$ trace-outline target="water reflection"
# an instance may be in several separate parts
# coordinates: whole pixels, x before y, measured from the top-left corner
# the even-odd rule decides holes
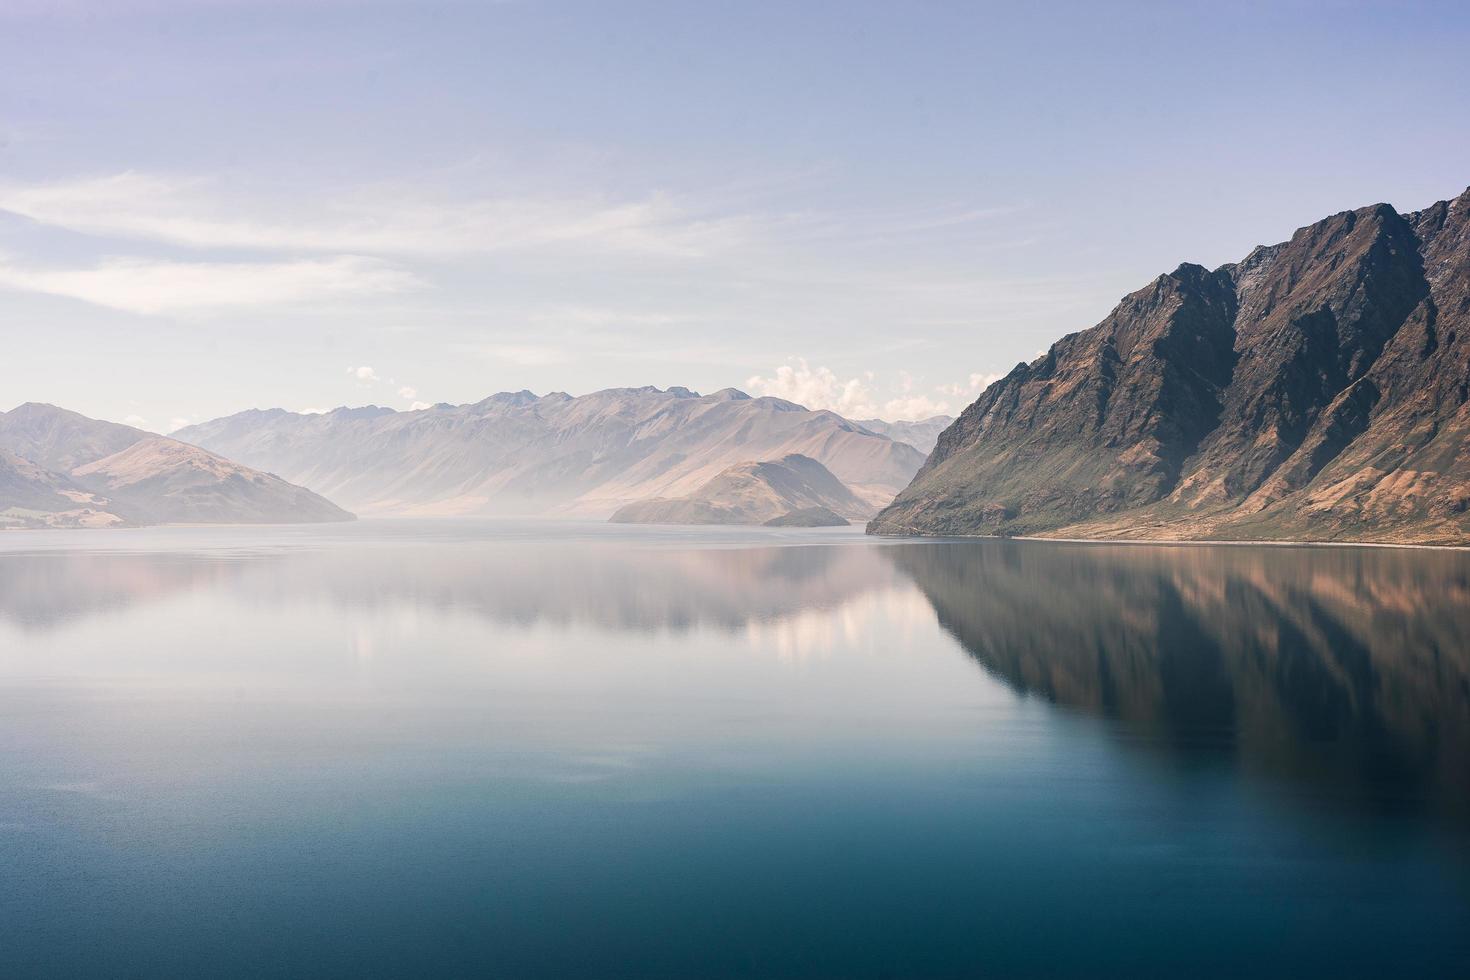
[[[26,630],[51,631],[85,618],[196,591],[220,591],[242,601],[276,608],[321,603],[350,611],[412,609],[430,615],[473,615],[511,626],[584,626],[621,631],[683,632],[700,627],[735,632],[799,615],[821,615],[868,592],[903,586],[903,577],[868,547],[639,548],[617,543],[501,541],[491,545],[442,543],[431,546],[374,542],[277,551],[213,553],[14,553],[0,556],[0,618]]]
[[[1244,770],[1311,784],[1332,798],[1380,807],[1445,808],[1461,819],[1470,816],[1470,557],[1462,553],[1364,549],[1106,546],[992,541],[901,546],[883,551],[924,591],[945,627],[981,665],[1018,691],[1117,720],[1133,745],[1161,750],[1192,764],[1224,757]]]
[[[795,663],[877,642],[897,666],[917,650],[944,650],[931,613],[982,667],[1016,691],[1108,719],[1129,747],[1192,766],[1218,764],[1353,806],[1442,810],[1470,818],[1470,555],[1445,552],[1302,548],[1100,546],[994,541],[770,547],[642,546],[628,540],[419,541],[366,534],[358,539],[277,548],[83,553],[60,551],[0,554],[0,619],[26,634],[55,632],[85,619],[191,596],[208,597],[201,609],[163,612],[167,622],[208,624],[229,609],[249,628],[297,637],[293,665],[305,670],[324,647],[310,630],[325,622],[347,624],[357,660],[372,660],[382,647],[421,667],[438,653],[393,633],[384,622],[469,620],[514,629],[592,629],[589,650],[629,632],[682,636],[697,630],[744,636],[747,650]],[[232,662],[232,670],[264,670],[285,644],[277,640]],[[640,668],[627,660],[596,666],[632,685]],[[20,643],[9,651],[22,673],[34,666]]]
[[[0,554],[0,622],[8,622],[23,631],[49,632],[91,617],[197,590],[225,586],[237,580],[248,565],[240,559],[193,553],[105,553],[53,552]]]

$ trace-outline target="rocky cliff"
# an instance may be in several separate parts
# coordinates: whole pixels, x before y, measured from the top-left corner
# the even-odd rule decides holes
[[[1061,339],[1043,356],[991,386],[945,431],[915,481],[869,525],[873,533],[980,534],[1177,539],[1269,539],[1470,544],[1470,192],[1459,197],[1407,215],[1384,204],[1341,213],[1299,230],[1288,242],[1256,249],[1241,262],[1212,270],[1186,264],[1127,297],[1097,326]]]

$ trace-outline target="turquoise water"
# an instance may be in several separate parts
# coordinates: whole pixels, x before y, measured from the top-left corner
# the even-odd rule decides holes
[[[1470,554],[1372,549],[1113,546],[1015,542],[877,542],[847,531],[710,531],[544,524],[368,522],[339,528],[30,532],[0,535],[0,976],[969,977],[1464,976],[1470,959]]]

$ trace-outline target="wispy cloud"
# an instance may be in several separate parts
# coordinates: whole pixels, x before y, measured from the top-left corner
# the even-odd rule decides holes
[[[258,307],[335,297],[393,293],[422,285],[416,276],[375,258],[349,255],[278,262],[195,262],[130,258],[107,258],[91,266],[70,268],[28,266],[0,257],[0,287],[62,296],[132,313],[149,314],[215,310],[232,307]]]
[[[433,200],[400,187],[365,187],[315,201],[254,199],[235,189],[227,194],[216,180],[127,172],[104,176],[31,184],[0,183],[0,209],[40,223],[92,235],[195,247],[404,255],[449,255],[554,246],[582,246],[619,252],[698,256],[732,244],[742,239],[750,220],[741,216],[704,213],[669,194],[656,193],[633,199],[538,196]]]

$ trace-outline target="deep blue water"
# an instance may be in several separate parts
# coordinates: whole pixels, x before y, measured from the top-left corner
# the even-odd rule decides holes
[[[1470,970],[1470,553],[1361,549],[872,541],[847,531],[683,531],[585,525],[368,522],[330,528],[0,534],[0,977],[1007,977],[1465,976]]]

